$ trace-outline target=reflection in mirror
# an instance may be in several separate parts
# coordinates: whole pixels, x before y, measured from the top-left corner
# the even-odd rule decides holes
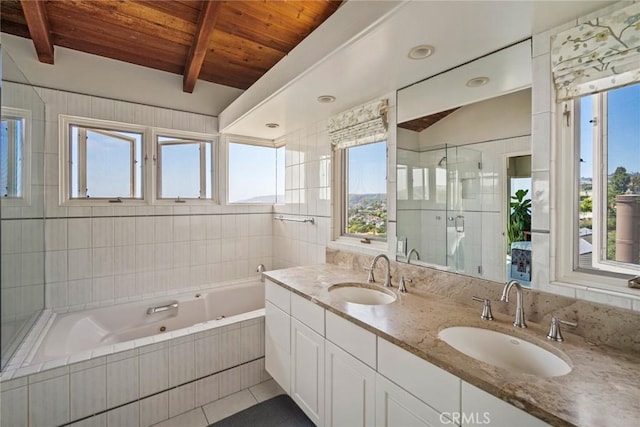
[[[510,253],[507,238],[507,229],[511,215],[511,196],[524,189],[530,199],[531,171],[530,142],[531,124],[531,90],[527,89],[406,122],[398,125],[397,182],[397,239],[406,243],[396,259],[406,262],[411,249],[418,251],[421,259],[412,258],[411,263],[424,265],[497,281],[505,281],[512,274],[508,265]],[[526,240],[530,229],[526,232],[517,241]],[[530,242],[525,242],[516,247],[526,249]],[[530,272],[530,266],[525,263],[521,268]]]
[[[1,247],[0,309],[1,317],[1,368],[5,367],[44,307],[44,267],[45,263],[44,230],[44,131],[45,115],[44,104],[34,89],[29,84],[5,49],[1,49],[2,53],[2,88],[1,93],[2,109],[0,153],[0,173],[1,195],[0,199]]]

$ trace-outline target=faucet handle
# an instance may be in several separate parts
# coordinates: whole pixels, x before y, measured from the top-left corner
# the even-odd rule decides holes
[[[578,326],[577,322],[573,322],[562,320],[555,316],[552,316],[550,328],[547,337],[550,341],[551,340],[558,342],[563,342],[564,340],[563,336],[562,336],[560,328],[560,323],[574,328]]]
[[[402,293],[408,293],[405,282],[407,282],[412,283],[412,279],[405,279],[405,277],[403,276],[401,276],[398,286],[398,291]]]
[[[493,316],[492,316],[490,300],[488,299],[481,298],[476,296],[472,296],[472,300],[484,303],[481,318],[485,320],[493,320]]]

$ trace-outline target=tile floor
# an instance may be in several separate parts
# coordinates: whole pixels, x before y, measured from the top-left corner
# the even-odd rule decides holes
[[[233,394],[221,399],[202,406],[164,421],[153,426],[154,427],[206,427],[211,424],[279,394],[284,394],[284,392],[278,384],[272,379],[264,382],[252,387]]]

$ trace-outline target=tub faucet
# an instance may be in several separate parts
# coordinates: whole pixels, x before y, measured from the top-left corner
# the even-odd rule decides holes
[[[384,284],[385,287],[391,287],[391,267],[389,258],[384,254],[380,254],[375,256],[370,267],[365,269],[368,273],[367,283],[375,283],[374,270],[378,259],[382,258],[386,261],[387,269],[387,273],[386,278]]]
[[[173,302],[175,303],[170,303],[165,305],[153,307],[149,307],[146,312],[148,315],[157,313],[165,311],[172,309],[177,309],[179,305],[178,302]]]
[[[414,248],[412,248],[409,252],[407,256],[407,263],[410,264],[411,262],[411,258],[412,254],[416,253],[416,260],[420,260],[420,255],[418,251]]]
[[[523,305],[523,299],[522,288],[520,284],[515,280],[511,280],[506,283],[500,300],[505,302],[509,302],[509,293],[514,284],[516,288],[516,310],[515,317],[513,325],[519,328],[525,328],[527,327],[524,316]]]
[[[265,279],[263,274],[262,273],[266,270],[264,264],[259,264],[256,269],[256,272],[260,273],[260,280],[263,284],[265,281]]]

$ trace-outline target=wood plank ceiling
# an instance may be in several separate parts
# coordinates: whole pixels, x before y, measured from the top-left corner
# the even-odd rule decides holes
[[[315,29],[336,11],[342,1],[322,0],[297,1],[266,0],[228,1],[175,0],[2,0],[0,12],[0,28],[3,32],[32,39],[40,62],[54,64],[54,46],[59,46],[169,72],[184,75],[183,91],[192,92],[197,79],[242,89],[247,89]]]
[[[452,109],[436,113],[426,116],[418,118],[398,124],[398,128],[399,127],[416,132],[421,132],[446,117],[460,108],[461,107],[457,107]]]

